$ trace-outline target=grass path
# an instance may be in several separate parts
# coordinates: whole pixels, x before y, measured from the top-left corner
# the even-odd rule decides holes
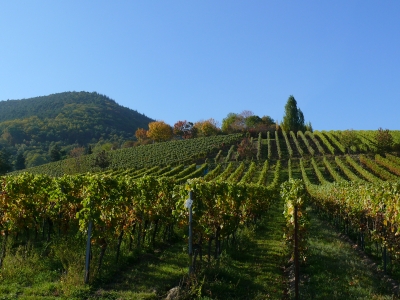
[[[159,253],[150,254],[150,253],[141,255],[137,261],[120,272],[120,274],[94,291],[89,299],[156,299],[165,298],[167,291],[171,288],[179,285],[181,280],[187,273],[187,255],[182,249],[182,245],[177,243]]]
[[[204,295],[212,299],[281,299],[285,297],[286,289],[286,282],[283,271],[285,252],[284,242],[282,237],[283,233],[284,220],[282,212],[282,203],[279,201],[272,205],[267,215],[262,222],[252,234],[248,236],[248,240],[243,241],[244,248],[240,251],[228,252],[228,256],[225,260],[222,256],[222,264],[220,269],[211,269],[207,275],[208,281],[204,288]]]
[[[392,291],[389,284],[379,275],[370,268],[360,257],[357,252],[353,249],[351,244],[340,238],[340,234],[332,227],[327,223],[319,219],[315,212],[309,209],[310,220],[311,224],[309,232],[309,251],[307,264],[301,271],[304,277],[300,287],[301,299],[398,299],[392,296]]]
[[[285,296],[286,281],[283,273],[284,255],[284,247],[282,235],[284,222],[281,202],[273,204],[268,214],[257,228],[243,230],[237,237],[240,241],[240,248],[226,250],[221,255],[220,259],[211,263],[211,267],[202,271],[196,278],[191,295],[187,299],[281,299]],[[187,277],[187,255],[183,244],[176,244],[164,251],[160,255],[154,254],[145,255],[136,263],[125,270],[110,282],[92,292],[89,299],[164,299],[168,290],[182,283],[182,279]]]

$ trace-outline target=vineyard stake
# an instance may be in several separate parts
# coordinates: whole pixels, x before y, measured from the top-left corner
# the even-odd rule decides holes
[[[89,275],[90,259],[91,241],[92,222],[92,220],[90,220],[88,226],[88,230],[87,245],[86,250],[85,269],[85,277],[84,282],[86,285],[89,281]]]
[[[191,190],[189,193],[189,197],[186,201],[185,203],[185,207],[189,209],[189,251],[189,275],[193,273],[193,265],[192,258],[193,254],[192,247],[192,215],[193,193]]]

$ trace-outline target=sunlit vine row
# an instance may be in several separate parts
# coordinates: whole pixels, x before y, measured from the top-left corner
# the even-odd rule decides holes
[[[400,165],[398,165],[394,162],[386,158],[385,158],[378,154],[376,154],[375,157],[375,161],[379,164],[385,167],[397,175],[400,176]]]
[[[369,172],[357,163],[351,156],[347,155],[346,156],[346,161],[360,174],[366,179],[369,181],[373,183],[382,181],[382,180],[371,173]]]
[[[282,132],[282,133],[284,137],[288,151],[289,155],[289,157],[293,157],[293,151],[290,144],[287,134],[283,129]]]
[[[320,144],[319,142],[314,135],[314,134],[309,131],[306,131],[305,134],[307,136],[309,136],[314,143],[317,147],[317,148],[321,154],[325,154],[325,150],[323,148]]]
[[[302,139],[308,150],[312,157],[315,153],[315,151],[314,150],[309,143],[307,139],[302,131],[298,131],[297,133],[297,137],[300,137]]]
[[[399,178],[395,175],[394,175],[383,168],[376,164],[376,162],[370,159],[366,156],[364,155],[360,155],[360,162],[366,166],[370,169],[381,178],[387,180],[396,180]]]
[[[298,140],[294,132],[292,131],[290,131],[290,134],[295,143],[297,149],[299,153],[302,157],[304,156],[304,152],[300,145]]]

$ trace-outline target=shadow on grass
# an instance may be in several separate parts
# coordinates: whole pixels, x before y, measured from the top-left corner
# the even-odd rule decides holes
[[[213,260],[208,265],[206,256],[199,266],[199,270],[194,278],[188,278],[188,257],[185,243],[177,243],[166,249],[159,254],[149,254],[141,255],[139,259],[106,284],[96,289],[89,299],[156,299],[165,298],[168,290],[179,285],[186,287],[186,299],[282,299],[285,292],[285,281],[283,275],[284,248],[282,234],[283,217],[282,212],[282,203],[276,202],[272,206],[268,214],[255,229],[243,229],[237,237],[240,241],[240,249],[228,249],[223,252],[218,260]]]
[[[286,281],[283,275],[283,270],[285,255],[285,249],[283,237],[283,231],[284,221],[282,212],[283,208],[281,201],[277,200],[271,207],[266,215],[247,241],[246,249],[239,258],[239,253],[228,253],[229,255],[221,257],[221,266],[223,267],[208,270],[206,274],[208,280],[204,286],[204,295],[213,299],[281,299],[285,297],[286,289]]]
[[[351,245],[339,238],[339,233],[323,221],[321,221],[313,211],[309,210],[311,224],[309,232],[309,251],[306,266],[302,268],[301,272],[303,276],[303,280],[300,291],[302,299],[394,299],[389,285],[373,272],[359,257],[356,252],[352,249]]]

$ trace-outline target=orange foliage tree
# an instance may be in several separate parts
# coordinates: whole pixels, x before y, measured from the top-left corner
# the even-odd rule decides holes
[[[170,140],[171,139],[173,135],[173,131],[171,126],[167,124],[163,121],[157,121],[149,123],[149,129],[147,132],[147,137],[157,142],[166,141]]]
[[[146,130],[142,128],[138,128],[135,133],[135,135],[139,142],[141,142],[146,139],[147,139],[147,132]]]
[[[189,122],[185,120],[183,121],[179,121],[174,124],[173,133],[176,135],[181,137],[185,139],[194,138],[197,136],[197,129],[192,122]]]

